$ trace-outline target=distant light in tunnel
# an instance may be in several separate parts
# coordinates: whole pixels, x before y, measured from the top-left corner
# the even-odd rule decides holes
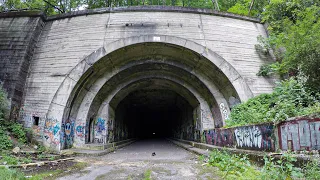
[[[155,133],[152,134],[155,135]]]

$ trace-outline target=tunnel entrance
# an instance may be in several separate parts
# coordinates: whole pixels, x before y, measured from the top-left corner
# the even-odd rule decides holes
[[[84,60],[72,71],[72,75],[65,82],[58,94],[59,95],[70,89],[69,85],[74,85],[74,79],[78,79],[68,99],[58,98],[53,99],[58,102],[51,105],[49,115],[59,114],[62,118],[61,122],[62,132],[60,149],[75,147],[87,147],[86,144],[103,145],[133,138],[157,138],[169,137],[200,142],[204,131],[222,127],[229,112],[228,98],[232,97],[239,98],[232,82],[240,83],[238,76],[224,59],[213,52],[206,51],[200,55],[197,48],[193,46],[184,47],[170,43],[156,42],[141,43],[130,44],[101,56],[105,51],[98,51],[88,58],[94,58],[89,61]],[[65,107],[55,105],[66,103]],[[200,50],[205,48],[199,45]],[[224,70],[228,72],[226,77]],[[65,128],[70,127],[71,131]]]
[[[134,91],[129,94],[120,102],[115,111],[115,141],[122,140],[128,138],[161,138],[174,137],[174,133],[181,133],[181,129],[189,129],[191,131],[194,129],[193,117],[194,108],[189,104],[187,100],[177,93],[168,89],[142,89]],[[184,132],[186,137],[189,133],[192,137],[193,132]],[[193,139],[191,137],[187,138],[185,139]]]

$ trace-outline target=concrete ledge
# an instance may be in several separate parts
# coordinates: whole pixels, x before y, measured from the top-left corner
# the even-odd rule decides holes
[[[206,144],[190,141],[179,139],[173,139],[169,138],[171,139],[166,139],[168,140],[174,144],[198,155],[203,155],[207,157],[209,157],[211,151],[215,149],[222,150],[235,154],[246,154],[249,159],[256,162],[257,164],[262,165],[264,164],[264,160],[263,158],[265,155],[270,157],[274,157],[275,160],[279,160],[281,158],[282,154],[282,153],[265,152],[261,151],[246,150],[240,149],[230,148],[217,146]],[[308,162],[312,160],[317,162],[320,163],[320,159],[319,155],[311,155],[293,154],[293,156],[298,160],[294,163],[295,165],[296,166],[301,167]]]
[[[136,140],[134,139],[128,139],[126,140],[125,140],[117,142],[105,144],[86,144],[82,147],[78,149],[96,150],[103,150],[111,148],[118,146],[122,144],[124,144],[131,141]]]
[[[138,139],[127,139],[129,140],[118,141],[120,142],[111,143],[107,145],[102,145],[102,146],[107,149],[100,150],[98,149],[89,149],[83,148],[69,149],[63,150],[62,149],[61,154],[72,155],[70,154],[81,156],[101,156],[107,154],[125,146],[129,145],[135,142]]]
[[[39,11],[32,11],[27,10],[23,11],[6,11],[0,12],[0,18],[6,18],[23,17],[40,17],[44,20],[48,19],[46,17],[46,16],[43,12]]]
[[[261,19],[244,16],[234,14],[230,13],[217,11],[210,9],[193,8],[174,6],[126,6],[128,7],[123,7],[103,8],[84,10],[80,11],[76,11],[68,13],[51,16],[47,18],[48,21],[66,18],[71,18],[71,17],[95,14],[108,13],[129,12],[170,12],[191,13],[198,14],[213,15],[244,20],[259,23],[262,21],[260,20]]]
[[[51,16],[46,17],[42,12],[38,11],[30,11],[26,10],[22,11],[18,11],[0,12],[0,17],[31,17],[35,16],[38,17],[42,17],[45,21],[49,21],[67,18],[70,18],[78,16],[85,16],[95,14],[111,13],[132,12],[169,12],[190,13],[197,14],[212,15],[237,19],[258,23],[261,23],[261,19],[245,16],[238,15],[230,13],[218,11],[210,9],[193,8],[177,6],[126,6],[122,7],[113,7],[92,9],[77,11]]]

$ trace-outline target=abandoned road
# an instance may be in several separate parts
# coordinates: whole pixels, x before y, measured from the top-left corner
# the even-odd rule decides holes
[[[112,180],[123,179],[129,180],[130,179],[134,180],[139,179],[161,179],[180,180],[187,179],[185,180],[210,179],[221,179],[215,174],[216,169],[212,167],[202,166],[202,164],[199,160],[199,156],[185,150],[163,139],[151,139],[149,140],[141,140],[120,149],[107,155],[95,157],[81,157],[77,160],[89,163],[89,166],[79,172],[63,177],[59,178],[61,180],[68,180],[75,179],[79,180],[98,179],[108,179]],[[154,157],[151,155],[155,153]]]

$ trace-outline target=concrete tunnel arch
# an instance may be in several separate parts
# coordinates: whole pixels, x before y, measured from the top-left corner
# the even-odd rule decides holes
[[[245,81],[233,67],[220,56],[203,46],[191,41],[185,39],[169,36],[157,35],[149,36],[141,36],[122,39],[114,42],[99,49],[81,61],[76,67],[72,69],[59,88],[54,97],[50,105],[47,115],[47,119],[54,119],[61,123],[61,131],[59,134],[60,144],[54,148],[58,150],[73,146],[80,146],[89,142],[88,138],[84,135],[89,131],[87,121],[92,117],[97,118],[97,114],[90,114],[94,98],[100,98],[97,94],[102,87],[109,79],[125,69],[149,62],[150,63],[161,63],[182,69],[198,79],[206,88],[216,102],[216,109],[211,108],[212,117],[214,113],[218,117],[223,115],[229,108],[228,98],[233,95],[240,100],[244,101],[253,96],[251,91]],[[73,139],[77,134],[79,122],[85,122],[80,130],[82,133],[82,139],[76,145]],[[129,51],[136,52],[143,47],[149,51],[143,57],[137,53],[127,55]],[[67,137],[71,134],[66,134],[65,127],[73,127],[73,137]],[[182,55],[185,53],[191,56],[183,60],[184,57],[175,57],[174,53],[179,51],[178,56]],[[159,49],[170,49],[174,52],[166,52],[158,53]],[[82,114],[81,107],[88,107],[84,114]],[[226,111],[218,106],[223,102]],[[138,59],[137,64],[131,63]],[[222,91],[227,88],[229,92]],[[100,103],[99,110],[103,108]],[[78,119],[82,116],[85,120]],[[89,99],[91,103],[85,103]],[[72,143],[68,145],[68,139]],[[152,46],[148,50],[148,45]],[[162,78],[155,76],[152,78]],[[180,81],[180,85],[185,83]],[[70,117],[75,113],[75,117]]]

